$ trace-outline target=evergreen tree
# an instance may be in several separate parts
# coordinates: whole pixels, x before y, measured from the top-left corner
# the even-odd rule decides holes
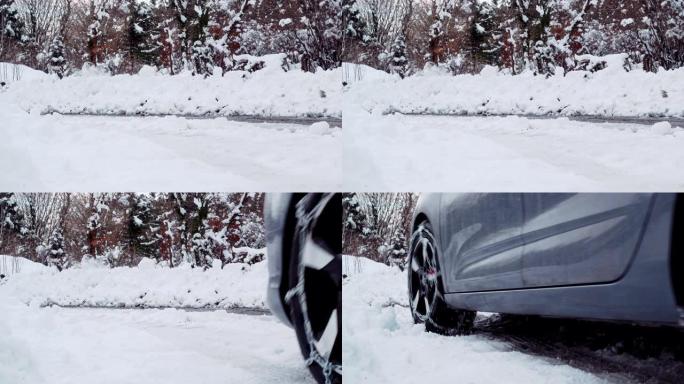
[[[205,54],[205,50],[201,48],[206,40],[210,18],[211,9],[209,0],[170,0],[170,7],[175,14],[175,21],[178,28],[178,36],[180,40],[181,50],[183,65],[187,68],[196,63],[195,58],[195,54]],[[196,47],[196,42],[201,42],[200,45]],[[206,74],[203,72],[195,71],[195,73]]]
[[[494,65],[499,55],[499,48],[495,42],[493,34],[494,27],[494,10],[491,3],[473,0],[471,4],[472,19],[466,48],[469,61],[471,65],[471,72],[478,72],[483,65]]]
[[[365,24],[356,5],[356,0],[341,0],[342,16],[342,24],[344,29],[343,32],[346,38],[357,39],[362,41],[366,41],[365,30]]]
[[[131,197],[131,205],[130,216],[128,226],[128,238],[130,251],[134,257],[139,257],[158,258],[157,244],[159,239],[154,235],[158,226],[154,219],[152,203],[151,197],[146,194],[133,194]]]
[[[398,266],[403,272],[407,259],[406,242],[407,242],[402,228],[399,228],[395,233],[391,240],[390,245],[386,260],[386,264],[393,266]]]
[[[0,59],[4,59],[6,52],[10,46],[15,45],[24,39],[24,24],[20,19],[18,13],[15,0],[0,0]]]
[[[159,41],[160,33],[155,23],[153,12],[153,5],[147,1],[136,0],[132,0],[129,7],[128,47],[130,64],[140,63],[144,65],[159,65],[158,57],[160,49],[160,43]]]
[[[211,47],[207,45],[205,41],[195,41],[192,52],[193,72],[194,75],[201,75],[205,77],[205,78],[213,74],[214,67],[213,64],[213,53]]]
[[[212,266],[213,257],[212,256],[211,241],[202,234],[198,232],[193,234],[192,241],[192,253],[193,253],[196,265],[202,266],[206,269]]]
[[[408,71],[408,60],[406,56],[406,47],[405,40],[403,35],[399,35],[396,39],[392,47],[391,59],[390,64],[390,72],[398,74],[403,79],[407,75]]]
[[[20,230],[23,217],[19,211],[18,206],[14,198],[14,193],[0,193],[0,227],[9,230],[16,231]]]
[[[49,250],[47,256],[47,264],[51,266],[55,266],[60,271],[62,271],[66,264],[67,258],[66,253],[63,248],[64,246],[64,240],[61,228],[58,227],[53,233],[49,241]]]
[[[102,46],[102,41],[103,35],[101,27],[101,21],[108,15],[102,7],[96,7],[95,2],[91,1],[88,15],[90,20],[87,30],[87,56],[90,63],[95,64],[103,63]]]
[[[20,211],[16,201],[14,193],[0,193],[0,254],[4,251],[14,252],[18,250],[14,248],[9,247],[13,245],[21,245],[21,240],[25,237],[27,230],[24,221],[24,216]]]
[[[57,35],[50,46],[49,51],[49,62],[48,66],[50,73],[55,73],[61,80],[65,74],[67,67],[67,63],[64,57],[64,45],[61,36]]]
[[[195,243],[198,238],[195,234],[199,234],[199,238],[204,238],[208,227],[207,219],[209,212],[209,201],[211,197],[209,194],[193,193],[175,193],[170,196],[175,205],[175,212],[178,219],[178,232],[180,251],[184,261],[188,263],[192,266],[197,266],[204,267],[207,261],[204,257],[196,258],[204,255],[203,251],[195,248],[203,245],[199,242]]]
[[[363,233],[366,226],[365,223],[366,218],[361,209],[357,193],[344,194],[342,201],[344,216],[344,224],[343,226],[345,230],[357,231]]]

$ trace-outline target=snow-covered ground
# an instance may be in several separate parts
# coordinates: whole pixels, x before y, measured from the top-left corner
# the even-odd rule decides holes
[[[349,65],[345,66],[344,77],[350,85],[344,99],[360,104],[364,110],[375,113],[399,112],[403,113],[502,114],[636,116],[684,116],[684,68],[669,71],[661,70],[657,74],[634,68],[628,72],[623,69],[624,54],[601,57],[592,57],[593,61],[605,61],[608,67],[597,72],[573,71],[564,76],[562,70],[549,79],[527,72],[517,75],[505,74],[487,66],[479,75],[462,75],[454,76],[437,69],[425,70],[405,79],[366,67],[356,69]]]
[[[197,269],[160,267],[148,260],[135,268],[104,268],[90,263],[61,272],[24,259],[13,265],[11,257],[0,256],[0,265],[7,264],[6,277],[0,283],[0,384],[88,384],[93,382],[118,384],[139,383],[153,384],[222,383],[313,383],[300,352],[294,331],[269,315],[237,313],[222,311],[187,311],[176,308],[156,309],[127,309],[103,308],[113,306],[157,306],[230,308],[235,306],[263,308],[267,279],[265,261],[249,267],[237,264],[202,271]],[[64,308],[56,306],[42,307],[49,303],[66,305],[97,306],[101,308]]]
[[[67,269],[61,272],[21,258],[19,273],[8,273],[8,277],[0,286],[0,293],[11,297],[26,305],[42,307],[48,305],[106,307],[154,307],[199,308],[226,308],[241,307],[266,309],[265,298],[268,275],[267,266],[265,261],[250,265],[236,263],[205,270],[186,267],[170,268],[154,264],[150,259],[144,259],[138,267],[128,267],[110,268],[91,262]],[[2,261],[12,257],[0,256],[0,263],[11,265],[10,261]]]
[[[664,123],[649,125],[613,123],[596,123],[573,121],[566,118],[546,119],[532,119],[514,116],[504,117],[454,117],[369,114],[353,101],[345,105],[344,126],[344,185],[346,190],[359,191],[529,191],[657,191],[684,189],[684,171],[680,165],[684,162],[684,129]],[[400,90],[392,94],[403,95]]]
[[[0,382],[4,384],[81,384],[100,383],[123,384],[144,383],[148,384],[227,383],[313,383],[301,357],[294,332],[269,315],[241,315],[222,312],[188,312],[174,309],[156,310],[79,309],[30,307],[1,298],[0,303]]]
[[[3,104],[0,113],[0,191],[143,191],[318,191],[340,189],[342,176],[342,129],[328,127],[326,123],[310,125],[251,123],[229,121],[224,118],[204,119],[189,119],[177,117],[95,117],[29,114],[15,106]]]
[[[425,332],[424,325],[414,325],[408,307],[406,288],[406,275],[398,270],[366,259],[346,256],[343,261],[346,277],[343,283],[343,358],[345,365],[345,381],[354,384],[369,383],[476,383],[480,384],[491,383],[604,383],[605,379],[569,366],[558,361],[525,354],[514,350],[511,345],[479,335],[447,337]]]
[[[233,71],[205,78],[183,74],[173,76],[161,74],[148,67],[142,69],[139,74],[111,76],[86,69],[62,79],[22,66],[0,64],[0,80],[5,83],[0,89],[0,191],[122,191],[127,190],[182,191],[316,191],[341,189],[341,130],[321,121],[310,125],[251,123],[230,121],[225,118],[189,119],[178,117],[77,117],[46,113],[116,115],[154,114],[160,115],[293,117],[341,117],[342,95],[340,69],[307,73],[295,68],[284,71],[281,65],[284,54],[249,58],[264,61],[266,66],[257,72]]]

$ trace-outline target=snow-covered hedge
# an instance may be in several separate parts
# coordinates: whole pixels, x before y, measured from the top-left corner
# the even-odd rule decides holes
[[[493,67],[486,67],[480,74],[453,76],[438,69],[428,69],[404,79],[367,68],[362,68],[362,80],[351,82],[346,100],[372,113],[434,113],[457,114],[601,115],[616,116],[684,116],[684,68],[668,71],[662,70],[657,73],[647,72],[635,67],[628,71],[623,67],[624,55],[612,55],[604,57],[590,57],[588,68],[601,70],[572,71],[564,76],[560,70],[557,75],[547,78],[529,72],[513,75],[502,72]],[[352,68],[346,66],[345,73],[354,73]]]
[[[295,68],[285,71],[281,66],[283,54],[262,56],[264,67],[254,72],[244,71],[231,71],[222,76],[218,74],[205,78],[184,73],[170,77],[145,66],[137,75],[120,75],[112,76],[93,70],[85,69],[78,73],[60,80],[55,76],[31,76],[8,85],[4,94],[0,93],[0,103],[12,102],[31,112],[87,113],[92,114],[143,114],[234,115],[238,114],[266,116],[341,116],[341,69],[308,73]]]
[[[61,272],[35,263],[22,263],[23,270],[5,278],[0,284],[0,294],[12,296],[27,304],[37,306],[55,305],[70,306],[119,307],[172,307],[195,308],[221,308],[242,307],[265,308],[265,296],[268,272],[265,261],[250,265],[238,263],[203,270],[196,268],[182,267],[170,268],[156,264],[148,259],[143,259],[139,266],[135,267],[108,268],[94,263],[84,263],[77,267],[67,269]]]

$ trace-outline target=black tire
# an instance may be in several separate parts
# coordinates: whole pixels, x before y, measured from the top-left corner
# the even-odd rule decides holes
[[[432,227],[428,221],[422,221],[412,235],[407,269],[408,281],[409,305],[415,323],[424,323],[426,331],[446,335],[463,335],[471,332],[476,313],[472,311],[450,308],[444,299],[444,288],[442,273],[439,265],[438,250]]]
[[[289,270],[290,288],[287,301],[290,305],[290,315],[298,340],[302,354],[313,377],[321,384],[342,384],[342,290],[341,280],[342,276],[341,237],[342,213],[341,194],[307,194],[297,202],[295,210],[295,228]],[[330,254],[331,261],[320,268],[314,268],[307,265],[305,252],[311,241]],[[337,332],[327,330],[334,325]],[[334,335],[334,342],[330,347],[331,335]]]

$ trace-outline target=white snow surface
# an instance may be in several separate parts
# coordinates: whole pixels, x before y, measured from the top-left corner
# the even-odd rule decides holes
[[[304,365],[294,332],[271,316],[253,316],[221,312],[189,312],[173,309],[124,310],[106,309],[80,309],[27,307],[0,292],[0,328],[3,332],[0,338],[0,384],[138,384],[178,384],[197,383],[212,384],[235,383],[255,384],[282,383],[314,383]]]
[[[510,345],[476,335],[453,337],[447,337],[425,332],[424,326],[414,324],[407,306],[406,275],[398,270],[363,258],[358,260],[351,256],[344,256],[344,273],[349,276],[343,281],[343,360],[345,364],[345,382],[358,384],[367,383],[418,383],[451,384],[455,382],[479,384],[494,383],[530,384],[539,383],[568,383],[575,384],[604,383],[604,379],[553,360],[528,355],[514,350]]]
[[[91,263],[82,263],[77,267],[65,269],[61,272],[36,263],[26,264],[31,267],[9,276],[0,285],[0,295],[11,297],[26,305],[40,307],[49,305],[107,307],[165,307],[188,308],[225,308],[244,307],[266,309],[265,298],[268,276],[267,265],[265,261],[250,265],[237,263],[227,264],[222,268],[210,268],[206,270],[181,266],[174,268],[157,265],[150,261],[144,259],[138,267],[126,267],[110,268]]]
[[[46,191],[120,191],[124,190],[183,191],[310,191],[337,190],[341,188],[342,172],[342,134],[339,128],[321,129],[320,124],[309,127],[304,125],[236,122],[225,118],[203,119],[189,119],[178,117],[101,117],[28,114],[19,107],[0,100],[0,190],[37,192]]]
[[[64,113],[119,114],[177,114],[200,115],[208,114],[227,115],[240,114],[266,116],[341,116],[342,95],[341,84],[341,69],[310,73],[294,68],[286,72],[280,66],[283,54],[275,54],[257,58],[266,62],[264,69],[251,73],[243,71],[229,71],[223,76],[212,76],[206,79],[200,76],[191,76],[185,73],[174,76],[164,75],[144,67],[139,74],[110,76],[94,70],[85,70],[61,80],[54,76],[28,76],[10,84],[5,92],[0,94],[0,105],[10,102],[16,103],[23,109],[32,113],[56,112]]]
[[[20,273],[34,273],[43,271],[48,268],[42,264],[34,262],[25,258],[8,255],[0,255],[0,274],[4,275],[7,277]]]
[[[679,165],[684,163],[684,129],[665,122],[649,125],[617,123],[599,123],[572,121],[565,117],[549,119],[534,119],[516,116],[498,117],[468,117],[422,116],[370,114],[351,102],[345,105],[344,138],[344,185],[346,190],[361,191],[475,191],[479,192],[532,191],[560,192],[605,191],[659,191],[684,189],[684,169]]]
[[[43,80],[50,76],[41,71],[33,69],[24,65],[10,63],[0,62],[0,82],[4,82],[7,84],[11,84],[20,81]]]
[[[684,68],[653,73],[636,68],[628,72],[622,67],[624,54],[601,57],[592,57],[592,61],[605,61],[608,67],[597,72],[573,71],[564,76],[561,71],[555,76],[547,78],[528,72],[516,75],[505,74],[492,67],[485,67],[480,74],[454,76],[437,69],[429,69],[404,79],[365,67],[355,70],[349,64],[344,73],[358,81],[351,81],[345,96],[345,103],[349,100],[368,112],[375,113],[399,112],[406,113],[493,114],[574,115],[629,116],[684,116]],[[356,72],[361,72],[363,76],[355,76]]]

